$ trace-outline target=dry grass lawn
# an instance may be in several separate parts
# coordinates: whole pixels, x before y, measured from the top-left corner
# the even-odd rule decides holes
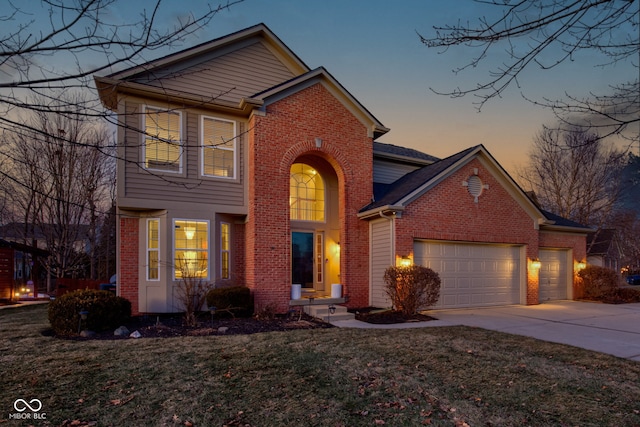
[[[299,330],[240,336],[217,336],[109,341],[69,341],[41,335],[48,326],[45,305],[0,310],[0,424],[15,425],[180,426],[411,426],[426,425],[467,426],[640,426],[640,363],[535,339],[466,327],[449,327],[399,330],[395,331],[337,329]],[[9,420],[15,399],[40,399],[48,420],[35,422]]]

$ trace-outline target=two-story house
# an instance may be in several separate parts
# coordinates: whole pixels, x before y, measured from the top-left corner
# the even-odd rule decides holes
[[[342,284],[342,300],[350,307],[387,306],[382,276],[386,267],[401,262],[415,262],[436,269],[444,280],[439,308],[505,304],[534,304],[546,299],[572,298],[575,266],[584,261],[586,228],[543,213],[523,192],[483,146],[476,146],[441,160],[414,150],[375,141],[389,130],[323,68],[311,69],[263,24],[95,80],[103,103],[118,116],[118,293],[132,301],[134,313],[179,311],[175,287],[185,274],[220,285],[247,285],[253,292],[257,308],[268,305],[285,312],[291,303],[291,284],[301,284],[303,295],[327,296],[333,284]]]

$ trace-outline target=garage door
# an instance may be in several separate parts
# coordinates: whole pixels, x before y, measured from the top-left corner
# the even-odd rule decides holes
[[[414,245],[414,262],[430,268],[439,273],[441,280],[441,293],[440,298],[435,308],[456,308],[520,304],[520,246],[474,244],[431,241],[416,241]]]
[[[567,273],[568,251],[564,250],[559,250],[541,249],[539,252],[539,257],[541,264],[539,275],[539,302],[554,300],[568,299],[568,282]]]

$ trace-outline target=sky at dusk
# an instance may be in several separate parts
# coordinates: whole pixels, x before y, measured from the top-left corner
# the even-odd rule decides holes
[[[593,65],[605,61],[589,51],[576,56],[573,61],[545,73],[532,67],[519,80],[520,87],[513,86],[499,99],[492,100],[478,113],[472,95],[455,99],[435,94],[430,88],[441,91],[450,91],[458,87],[467,88],[487,79],[489,68],[506,61],[508,57],[500,50],[486,60],[486,65],[455,75],[452,70],[466,64],[478,51],[468,48],[453,48],[445,53],[423,46],[418,35],[433,36],[433,26],[469,21],[473,23],[481,16],[488,16],[497,9],[468,0],[331,0],[316,1],[295,0],[246,0],[218,14],[204,30],[188,40],[180,49],[185,48],[261,23],[265,24],[312,69],[322,65],[382,123],[392,130],[379,141],[414,148],[442,158],[482,143],[512,175],[515,167],[524,165],[532,140],[543,124],[555,124],[551,112],[533,105],[522,97],[521,92],[530,98],[540,100],[544,97],[556,99],[567,92],[577,96],[607,92],[608,85],[636,79],[637,68],[627,65],[610,68],[598,68]],[[197,0],[171,1],[163,2],[159,22],[163,25],[171,25],[179,15],[192,11],[196,15],[206,7],[204,1]],[[116,2],[108,12],[116,19],[131,20],[144,8],[150,11],[155,1],[140,0],[133,2]],[[145,59],[150,60],[172,52],[160,50],[146,53]]]
[[[323,66],[391,131],[379,141],[415,148],[438,157],[446,157],[474,145],[483,144],[508,171],[512,172],[515,166],[524,164],[533,138],[544,124],[554,124],[553,114],[524,100],[520,92],[533,99],[562,96],[565,91],[578,95],[606,91],[609,84],[632,79],[638,69],[604,69],[593,67],[595,58],[586,55],[576,57],[574,61],[549,72],[531,69],[520,79],[520,88],[513,86],[502,99],[493,99],[478,113],[472,96],[455,99],[434,93],[430,88],[440,91],[449,91],[458,87],[469,87],[488,78],[488,68],[471,69],[457,75],[452,70],[465,64],[477,51],[467,48],[455,48],[444,53],[428,48],[421,43],[418,33],[429,36],[433,35],[433,26],[457,23],[458,19],[474,21],[497,10],[469,0],[404,0],[391,2],[383,0],[335,0],[313,1],[287,0],[247,0],[218,15],[206,33],[214,38],[263,22],[311,68]],[[507,59],[498,52],[498,56],[490,58],[492,66]],[[612,79],[617,74],[624,77]]]

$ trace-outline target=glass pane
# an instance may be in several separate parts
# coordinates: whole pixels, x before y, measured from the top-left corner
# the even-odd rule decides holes
[[[158,251],[148,251],[148,280],[156,280],[159,278],[158,271],[159,273],[158,264]]]
[[[208,223],[205,221],[194,221],[176,220],[174,227],[174,241],[175,255],[174,264],[175,278],[177,279],[190,277],[195,278],[207,278],[209,265],[208,258]]]
[[[148,220],[148,248],[153,249],[158,249],[158,236],[159,220]]]
[[[221,249],[224,250],[229,250],[230,248],[230,228],[229,224],[225,223],[221,223]]]
[[[320,175],[315,169],[308,165],[300,163],[292,164],[290,179],[290,216],[292,220],[317,221],[324,221],[325,217],[324,188],[324,184]]]
[[[208,118],[203,118],[202,124],[203,128],[203,175],[226,177],[234,177],[234,172],[235,134],[235,126],[233,122]]]
[[[314,275],[313,271],[314,265],[314,244],[313,233],[301,232],[292,232],[292,284],[300,284],[305,288],[313,288],[313,281]]]
[[[151,108],[147,108],[147,113],[145,117],[145,130],[147,134],[145,138],[145,166],[149,168],[173,171],[179,171],[180,163],[180,158],[182,149],[180,138],[180,114],[176,112],[162,111]]]

